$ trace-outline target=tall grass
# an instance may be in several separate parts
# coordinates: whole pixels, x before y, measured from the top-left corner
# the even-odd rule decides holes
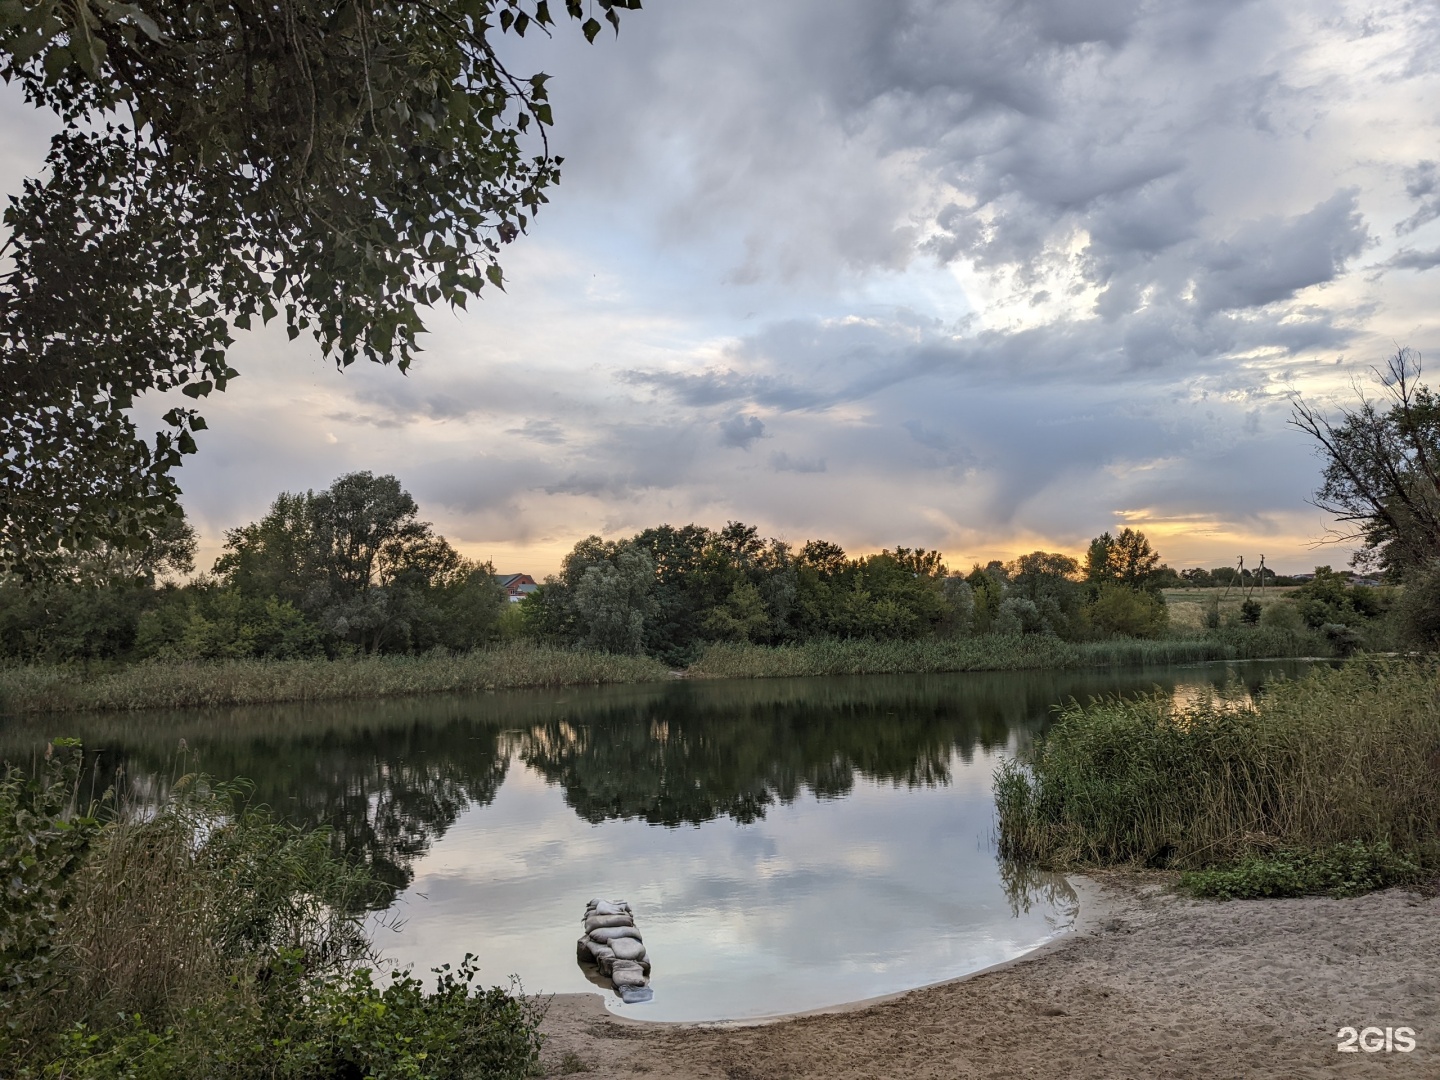
[[[1001,853],[1051,866],[1139,863],[1193,868],[1227,864],[1243,857],[1278,851],[1318,851],[1349,843],[1389,848],[1433,867],[1440,864],[1440,667],[1433,661],[1365,659],[1336,670],[1320,668],[1299,681],[1273,683],[1255,704],[1222,696],[1178,706],[1160,696],[1128,702],[1117,700],[1066,708],[1026,762],[1007,762],[996,776]]]
[[[447,692],[650,682],[669,678],[667,668],[650,658],[583,652],[529,643],[517,643],[458,655],[439,652],[420,656],[376,656],[339,660],[242,660],[195,662],[146,662],[109,670],[88,670],[81,666],[21,666],[0,668],[0,711],[14,715],[25,713],[203,707],[398,696]]]
[[[1307,655],[1323,649],[1308,637],[1281,630],[1219,631],[1203,637],[1179,639],[1128,639],[1075,643],[1052,637],[987,635],[963,638],[890,641],[826,639],[778,647],[738,644],[712,644],[689,670],[690,676],[704,678],[750,678],[861,674],[881,674],[998,671],[1156,665],[1193,662]]]

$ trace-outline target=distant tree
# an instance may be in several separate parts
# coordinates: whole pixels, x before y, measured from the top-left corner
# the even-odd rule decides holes
[[[975,603],[975,628],[977,633],[984,633],[992,629],[993,620],[998,617],[999,609],[1009,584],[1005,564],[993,559],[984,567],[975,564],[965,580],[972,587]]]
[[[814,569],[821,577],[827,579],[832,578],[843,572],[846,566],[846,556],[843,548],[827,541],[815,540],[806,543],[801,550],[797,559],[800,564]]]
[[[358,472],[341,476],[325,491],[280,495],[262,520],[226,533],[226,549],[214,567],[222,584],[253,600],[277,599],[301,610],[328,636],[370,651],[442,644],[463,647],[468,643],[457,637],[461,627],[493,626],[502,599],[493,584],[493,568],[464,560],[429,523],[419,520],[417,504],[394,476]],[[465,601],[481,605],[482,611],[465,610]]]
[[[1160,565],[1160,557],[1153,549],[1145,534],[1127,526],[1116,537],[1107,532],[1092,540],[1087,551],[1085,566],[1085,579],[1094,585],[1117,584],[1133,589],[1148,587]]]
[[[993,631],[998,634],[1013,635],[1045,632],[1048,628],[1038,606],[1031,600],[1018,596],[1008,596],[1001,601],[993,626]]]
[[[947,605],[946,628],[955,635],[968,635],[974,631],[976,619],[976,606],[975,591],[966,579],[959,573],[948,575],[941,583],[942,595]]]
[[[1215,582],[1209,570],[1199,567],[1195,567],[1181,572],[1181,576],[1190,587],[1209,587]]]
[[[575,587],[573,604],[584,633],[580,643],[586,647],[614,653],[631,654],[641,652],[645,641],[647,621],[654,615],[655,564],[647,553],[632,542],[615,547],[612,558],[599,560],[585,567]]]
[[[1355,565],[1374,565],[1398,581],[1411,569],[1424,567],[1440,556],[1440,399],[1418,381],[1421,371],[1421,355],[1409,349],[1399,349],[1377,376],[1385,389],[1385,399],[1379,402],[1363,397],[1355,407],[1341,409],[1334,421],[1301,400],[1295,403],[1291,423],[1315,440],[1324,463],[1321,485],[1315,494],[1315,504],[1343,523],[1337,540],[1362,543]]]
[[[1062,554],[1037,551],[1018,558],[1005,567],[1008,583],[1007,594],[996,615],[1001,613],[1011,600],[1025,600],[1034,610],[1033,618],[1026,609],[1024,615],[1017,615],[1022,631],[1051,633],[1066,637],[1076,636],[1080,630],[1083,599],[1082,588],[1078,581],[1079,565],[1074,558]]]

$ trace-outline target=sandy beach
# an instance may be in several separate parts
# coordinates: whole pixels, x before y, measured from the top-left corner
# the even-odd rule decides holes
[[[556,995],[548,1012],[543,1062],[548,1075],[723,1080],[1004,1077],[1328,1077],[1348,1074],[1440,1078],[1440,898],[1399,889],[1348,900],[1321,898],[1220,903],[1180,898],[1165,875],[1115,874],[1072,880],[1083,899],[1076,929],[1032,954],[985,972],[856,1006],[753,1024],[654,1024],[613,1016],[593,994]],[[1337,1034],[1345,1026],[1408,1027],[1415,1031],[1415,1050],[1340,1053]],[[663,958],[656,958],[655,987],[663,994]]]

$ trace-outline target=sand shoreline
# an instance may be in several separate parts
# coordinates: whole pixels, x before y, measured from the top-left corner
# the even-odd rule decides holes
[[[1077,1076],[1081,1077],[1326,1077],[1357,1072],[1440,1077],[1440,900],[1397,889],[1350,900],[1316,899],[1225,903],[1196,901],[1175,895],[1165,874],[1117,874],[1071,879],[1082,900],[1074,929],[1013,960],[932,986],[795,1015],[708,1023],[658,1023],[610,1014],[598,994],[558,995],[551,1002],[543,1062],[549,1076],[577,1070],[594,1077],[673,1077],[677,1080],[796,1078]],[[1418,1036],[1414,1052],[1338,1053],[1336,1032],[1346,1026],[1410,1026]]]

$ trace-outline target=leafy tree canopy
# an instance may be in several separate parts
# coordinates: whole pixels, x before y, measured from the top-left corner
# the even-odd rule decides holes
[[[1144,588],[1161,568],[1160,557],[1143,533],[1127,526],[1116,537],[1107,532],[1092,540],[1087,551],[1085,566],[1085,579],[1095,585],[1117,584],[1134,589]]]
[[[508,71],[494,48],[498,33],[551,29],[549,0],[438,0],[402,5],[383,0],[206,0],[182,4],[166,0],[0,0],[0,76],[61,120],[42,178],[27,181],[5,210],[7,270],[0,282],[0,564],[31,574],[52,570],[64,549],[147,543],[154,530],[174,513],[178,489],[172,473],[206,424],[192,405],[174,407],[152,440],[138,433],[127,411],[141,394],[176,389],[198,401],[238,375],[226,359],[234,330],[281,318],[291,339],[308,332],[342,368],[360,358],[407,367],[415,353],[426,305],[463,305],[486,285],[501,286],[500,248],[523,233],[560,173],[543,135],[552,120],[544,73],[522,78]],[[590,40],[640,0],[564,0],[564,10]]]

